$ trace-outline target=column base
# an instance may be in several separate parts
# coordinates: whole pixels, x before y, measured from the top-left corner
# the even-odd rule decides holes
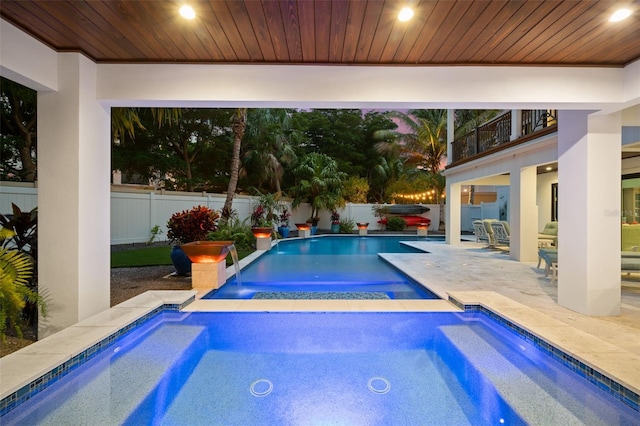
[[[299,228],[298,232],[298,236],[302,238],[307,238],[311,237],[311,231],[310,229],[300,230]]]
[[[193,289],[219,289],[226,281],[226,263],[224,260],[217,263],[192,263],[192,270],[191,274],[192,286]]]
[[[256,249],[259,250],[269,250],[271,247],[271,237],[267,237],[269,238],[256,238]]]

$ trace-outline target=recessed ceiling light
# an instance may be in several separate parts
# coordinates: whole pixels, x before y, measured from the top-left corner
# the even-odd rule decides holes
[[[629,9],[619,9],[613,13],[609,19],[610,22],[618,22],[623,20],[629,17],[632,13],[633,12]]]
[[[412,9],[408,7],[406,7],[401,9],[398,15],[398,20],[399,20],[403,22],[410,20],[414,15],[414,13]]]
[[[196,15],[194,10],[191,6],[187,5],[184,5],[180,7],[179,12],[182,17],[186,19],[190,20],[194,19]]]
[[[547,166],[546,169],[547,171],[551,171],[552,169],[552,167],[551,166]]]

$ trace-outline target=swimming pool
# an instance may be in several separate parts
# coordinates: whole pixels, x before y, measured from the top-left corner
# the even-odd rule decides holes
[[[382,299],[437,299],[438,297],[396,269],[378,256],[378,253],[425,253],[417,249],[401,243],[405,241],[424,241],[432,237],[398,236],[368,237],[352,236],[323,236],[313,238],[289,240],[281,240],[266,253],[241,271],[241,286],[234,277],[220,288],[206,295],[204,299],[299,298],[359,298]]]
[[[511,331],[481,313],[172,313],[164,312],[112,344],[108,349],[0,419],[3,424],[190,424],[245,424],[373,424],[396,425],[417,424],[637,424],[639,413],[572,372]]]

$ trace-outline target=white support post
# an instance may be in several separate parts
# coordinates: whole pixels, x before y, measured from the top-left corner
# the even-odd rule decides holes
[[[447,164],[451,164],[453,159],[453,146],[455,127],[454,125],[455,111],[454,109],[448,109],[447,112]]]
[[[522,134],[522,110],[511,110],[511,131],[510,140],[512,141],[519,138]]]
[[[461,189],[462,185],[459,183],[451,183],[447,180],[446,187],[446,192],[447,200],[445,210],[446,210],[445,231],[446,236],[445,236],[447,244],[451,244],[453,245],[460,244],[461,226]]]
[[[606,115],[592,115],[587,111],[559,111],[558,157],[559,161],[558,182],[558,206],[559,210],[558,237],[558,304],[586,315],[602,316],[619,314],[621,299],[620,276],[621,265],[620,250],[620,216],[611,212],[619,209],[621,199],[620,188],[621,164],[621,113]]]
[[[537,179],[536,167],[525,167],[527,168],[518,169],[511,171],[510,178],[509,211],[510,209],[510,257],[515,260],[522,261],[535,261],[537,258],[537,211],[536,201]]]
[[[39,290],[46,302],[48,315],[39,319],[39,338],[45,337],[110,307],[110,112],[96,101],[97,65],[79,53],[60,53],[58,66],[59,86],[57,92],[38,92],[38,163],[39,185],[38,203],[39,219],[39,257],[38,268]]]

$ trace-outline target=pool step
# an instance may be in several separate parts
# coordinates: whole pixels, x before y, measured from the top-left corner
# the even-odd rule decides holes
[[[76,424],[93,425],[122,425],[133,410],[152,393],[163,377],[173,366],[180,365],[183,355],[205,333],[205,326],[183,326],[167,324],[156,329],[135,346],[119,353],[119,345],[116,343],[111,351],[113,355],[96,360],[94,365],[88,364],[81,377],[91,379],[83,384],[76,378],[69,377],[69,381],[61,381],[62,389],[56,393],[55,400],[46,400],[21,420],[27,424],[36,423],[46,425]],[[69,394],[61,404],[60,393]]]
[[[602,416],[606,408],[594,406],[589,397],[579,390],[577,379],[555,367],[544,366],[548,360],[544,354],[527,352],[538,352],[526,343],[509,345],[499,340],[482,325],[462,326],[440,326],[440,337],[451,344],[445,362],[458,372],[460,380],[465,380],[469,382],[468,386],[480,401],[484,396],[483,387],[489,386],[494,388],[501,398],[528,424],[553,424],[574,425],[593,424],[606,424],[606,418]],[[561,390],[557,385],[565,385]],[[572,388],[572,381],[577,385]],[[478,378],[478,372],[483,379]]]

